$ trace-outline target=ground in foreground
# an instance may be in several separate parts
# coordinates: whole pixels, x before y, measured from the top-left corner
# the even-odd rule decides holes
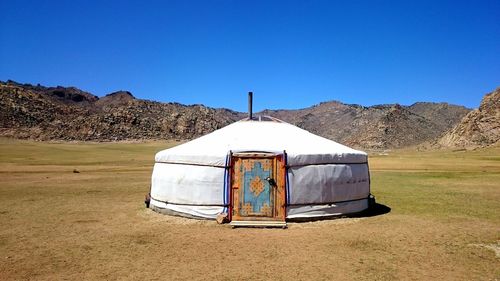
[[[72,279],[129,279],[144,280],[187,279],[249,279],[308,280],[323,279],[352,280],[397,279],[494,280],[500,278],[500,151],[498,147],[484,150],[427,152],[399,151],[382,155],[375,153],[370,156],[372,189],[379,203],[392,209],[389,213],[372,217],[350,218],[303,223],[291,223],[289,229],[232,229],[215,223],[160,215],[145,209],[142,200],[148,191],[154,153],[173,144],[161,143],[131,144],[76,144],[40,143],[0,139],[0,280],[23,279],[49,280]]]

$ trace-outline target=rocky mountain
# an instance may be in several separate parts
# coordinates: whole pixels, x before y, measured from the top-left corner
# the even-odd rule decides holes
[[[371,148],[396,148],[416,145],[426,141],[436,139],[459,122],[462,117],[470,111],[465,107],[440,103],[417,103],[410,106],[404,106],[397,104],[366,107],[355,105],[344,104],[336,101],[322,103],[309,108],[297,110],[265,110],[263,114],[274,116],[322,136],[354,147]]]
[[[20,84],[13,81],[0,82],[0,136],[46,140],[82,140],[103,141],[149,139],[190,139],[208,133],[245,117],[246,114],[224,109],[209,108],[202,105],[192,105],[188,106],[175,103],[163,103],[137,99],[128,91],[118,91],[101,98],[73,87],[45,87],[40,85]],[[417,103],[410,106],[404,106],[396,104],[367,107],[347,104],[336,101],[329,101],[308,108],[296,110],[266,110],[257,114],[273,116],[330,139],[352,146],[362,148],[394,148],[410,146],[437,139],[459,122],[470,110],[464,107],[441,103]]]
[[[463,118],[460,123],[438,140],[438,144],[449,147],[460,147],[465,148],[478,147],[499,144],[500,142],[500,88],[497,88],[496,90],[484,96],[479,108],[472,111]]]
[[[97,97],[75,88],[33,86],[28,84],[19,84],[12,81],[5,83],[0,83],[0,135],[9,137],[45,140],[81,140],[104,141],[146,139],[190,139],[205,134],[229,124],[241,118],[238,113],[227,109],[214,109],[199,105],[187,106],[175,103],[162,103],[137,99],[129,92],[122,91],[110,94],[102,98]]]
[[[462,106],[458,106],[445,103],[418,102],[408,107],[408,110],[415,114],[419,115],[429,120],[432,120],[433,123],[440,127],[441,130],[448,130],[452,128],[471,110]]]

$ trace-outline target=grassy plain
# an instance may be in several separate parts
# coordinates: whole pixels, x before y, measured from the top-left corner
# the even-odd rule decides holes
[[[167,280],[171,279],[218,280],[290,280],[398,280],[500,280],[500,147],[471,151],[439,151],[435,152],[393,151],[386,155],[374,153],[370,156],[372,191],[378,202],[390,208],[390,213],[370,217],[348,218],[302,223],[291,223],[288,229],[232,229],[227,226],[220,226],[211,221],[201,221],[161,215],[144,208],[142,199],[148,191],[154,153],[174,143],[47,143],[0,139],[0,280]]]

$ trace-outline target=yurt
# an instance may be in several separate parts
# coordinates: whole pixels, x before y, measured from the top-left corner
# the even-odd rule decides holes
[[[250,112],[250,117],[234,123],[211,133],[172,148],[161,151],[156,154],[152,177],[149,207],[158,212],[199,218],[214,219],[222,214],[234,225],[256,224],[273,225],[280,225],[291,219],[308,219],[357,213],[368,208],[370,196],[370,180],[367,154],[313,134],[295,126],[271,117],[263,117],[253,118]]]

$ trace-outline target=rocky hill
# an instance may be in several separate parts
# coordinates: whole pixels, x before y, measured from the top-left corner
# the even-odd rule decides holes
[[[465,116],[458,125],[457,125],[440,139],[439,138],[438,144],[449,147],[471,148],[499,144],[500,142],[500,88],[499,88],[484,97],[479,108],[472,111]]]
[[[335,101],[322,103],[309,108],[297,110],[265,110],[264,114],[271,115],[327,138],[355,147],[370,148],[396,148],[416,145],[426,141],[436,139],[460,121],[470,110],[464,107],[442,103],[419,103],[409,106],[403,106],[398,104],[367,107],[345,104]]]
[[[118,91],[101,98],[73,87],[52,87],[36,86],[9,81],[0,83],[0,136],[46,140],[81,140],[104,141],[148,139],[190,139],[208,133],[245,117],[246,114],[224,109],[209,108],[202,105],[192,105],[188,106],[175,103],[162,103],[137,99],[128,91]],[[394,104],[367,107],[332,101],[299,110],[266,110],[258,114],[273,116],[330,139],[352,146],[362,148],[378,148],[382,149],[404,147],[435,140],[458,123],[470,110],[464,107],[441,103],[419,103],[409,106]]]
[[[225,109],[214,109],[199,105],[186,106],[174,103],[162,103],[136,99],[131,93],[123,91],[113,93],[101,98],[92,95],[74,88],[36,86],[21,84],[10,81],[6,83],[0,83],[0,135],[9,137],[45,140],[81,140],[104,141],[146,139],[190,139],[210,132],[240,119],[240,115],[236,112]]]

